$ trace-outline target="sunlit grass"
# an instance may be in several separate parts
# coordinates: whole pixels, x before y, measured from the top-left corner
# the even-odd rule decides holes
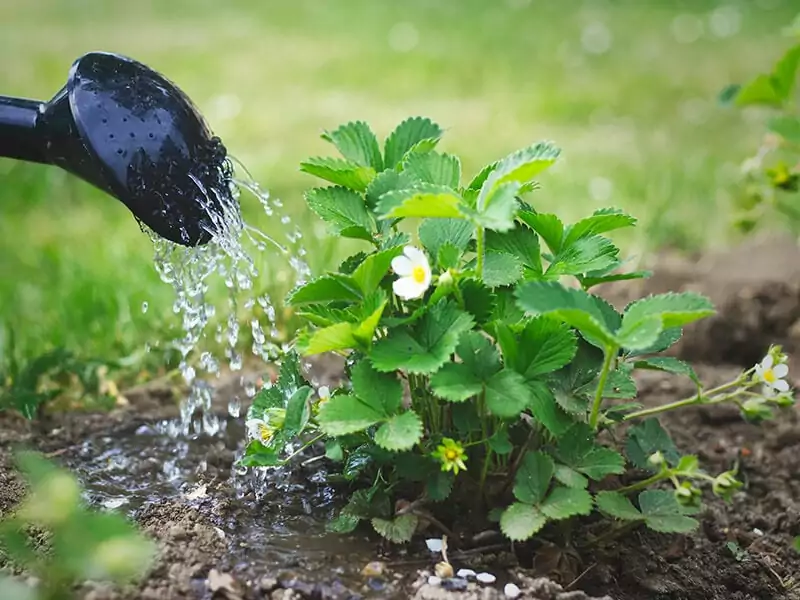
[[[128,54],[164,72],[191,96],[230,150],[303,223],[312,267],[318,270],[340,258],[343,252],[320,238],[325,229],[305,213],[302,191],[316,182],[296,169],[305,156],[331,152],[318,133],[355,117],[369,121],[382,137],[403,117],[417,113],[433,117],[448,130],[442,146],[464,157],[464,172],[470,175],[485,163],[539,139],[552,139],[564,149],[564,161],[544,178],[535,203],[570,220],[602,205],[620,205],[640,218],[643,226],[625,242],[636,254],[666,246],[695,249],[729,240],[726,207],[738,164],[756,143],[759,127],[715,105],[718,89],[763,69],[781,51],[782,41],[771,36],[794,15],[790,1],[725,4],[709,0],[644,2],[633,0],[558,3],[470,0],[379,2],[373,0],[228,2],[194,1],[124,3],[93,0],[77,4],[60,0],[11,0],[0,5],[0,53],[8,58],[0,71],[0,93],[46,99],[63,83],[71,61],[85,51],[100,49]],[[123,205],[54,169],[0,161],[0,316],[17,329],[20,348],[28,355],[53,344],[115,358],[139,351],[145,342],[162,338],[173,323],[170,289],[158,279],[152,264],[152,248]],[[281,295],[288,284],[282,261],[262,255],[259,287]],[[249,219],[277,236],[281,225],[266,219],[253,199],[243,207]]]

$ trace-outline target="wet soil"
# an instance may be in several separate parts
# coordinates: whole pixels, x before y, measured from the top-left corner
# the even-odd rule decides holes
[[[419,539],[404,548],[388,549],[366,529],[346,537],[325,534],[324,521],[337,510],[338,500],[318,465],[265,477],[237,472],[234,465],[243,435],[241,419],[226,417],[229,400],[244,396],[238,376],[217,381],[214,407],[221,420],[216,435],[174,436],[178,411],[169,391],[151,387],[129,395],[129,405],[110,414],[62,415],[34,425],[10,415],[0,415],[0,517],[7,514],[25,491],[14,471],[9,452],[16,443],[37,448],[79,473],[89,503],[128,513],[159,543],[160,553],[146,580],[134,588],[114,589],[89,583],[78,594],[88,600],[246,599],[355,598],[484,599],[503,598],[502,584],[512,580],[523,590],[520,597],[544,600],[584,600],[594,598],[621,600],[792,600],[800,597],[791,580],[800,580],[800,556],[792,548],[792,539],[800,534],[800,420],[795,409],[760,427],[742,422],[737,413],[724,407],[686,410],[663,420],[681,451],[696,453],[709,472],[730,469],[738,458],[747,484],[729,505],[708,497],[699,532],[686,536],[664,535],[638,529],[599,549],[585,550],[556,564],[547,548],[514,556],[509,546],[451,557],[454,566],[491,570],[499,582],[485,586],[472,581],[466,590],[453,592],[426,583],[435,560]],[[601,290],[617,306],[656,291],[698,290],[713,297],[719,315],[690,329],[675,352],[698,363],[699,376],[710,384],[726,381],[761,358],[770,343],[782,343],[796,361],[800,358],[800,252],[794,243],[778,241],[743,247],[727,253],[690,260],[661,256],[652,279]],[[644,404],[661,404],[692,394],[691,382],[657,373],[644,373],[638,380]],[[314,365],[314,379],[334,384],[342,371],[339,361],[324,361]],[[361,571],[370,560],[384,563],[381,576],[365,578]],[[270,372],[253,372],[248,377],[269,377]]]

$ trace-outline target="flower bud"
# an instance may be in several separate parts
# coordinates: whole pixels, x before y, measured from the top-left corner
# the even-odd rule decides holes
[[[665,462],[665,457],[661,451],[657,451],[649,456],[647,460],[649,464],[655,467],[662,466]]]
[[[702,494],[701,490],[697,488],[689,481],[683,481],[675,490],[675,496],[677,501],[684,506],[698,506],[700,498]]]
[[[712,489],[714,494],[724,499],[729,499],[736,490],[742,487],[742,483],[737,480],[732,472],[728,471],[720,474],[713,480]]]
[[[454,278],[452,273],[449,269],[444,272],[439,276],[438,281],[438,285],[446,289],[450,289],[454,282]]]

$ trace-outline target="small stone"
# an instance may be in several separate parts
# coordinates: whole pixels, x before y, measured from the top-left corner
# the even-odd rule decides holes
[[[468,582],[466,579],[457,577],[451,577],[443,580],[441,584],[443,589],[450,591],[462,591],[466,590],[468,586]]]
[[[507,583],[504,587],[504,595],[508,598],[516,598],[520,596],[521,592],[520,588],[516,584],[512,583]]]
[[[428,584],[432,586],[437,586],[441,585],[442,581],[442,579],[436,576],[429,576],[428,579]]]
[[[379,592],[384,590],[386,587],[385,581],[379,578],[373,577],[367,578],[367,586],[373,591]]]
[[[279,584],[277,578],[265,576],[259,582],[259,588],[261,592],[270,592],[278,588]]]
[[[443,561],[436,564],[434,570],[435,575],[441,579],[445,579],[452,578],[454,574],[453,566],[449,563]]]
[[[426,539],[426,545],[429,551],[434,553],[438,553],[442,552],[443,546],[443,542],[441,538],[432,538],[430,539]]]
[[[382,577],[386,569],[385,563],[378,561],[372,561],[365,566],[362,571],[362,575],[367,578],[372,577]]]
[[[457,577],[464,578],[469,578],[474,577],[476,576],[476,572],[474,570],[466,568],[461,568],[463,569],[459,569],[457,573],[456,572]]]
[[[481,583],[488,584],[493,584],[496,580],[496,576],[490,573],[483,572],[476,575],[476,579]]]

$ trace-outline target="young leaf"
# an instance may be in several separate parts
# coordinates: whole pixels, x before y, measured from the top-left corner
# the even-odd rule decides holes
[[[593,506],[592,498],[587,490],[579,487],[565,487],[557,486],[550,493],[540,507],[541,511],[549,518],[553,520],[563,520],[578,515],[586,515],[590,514]]]
[[[529,407],[534,418],[546,428],[551,434],[557,438],[564,434],[572,425],[574,421],[565,411],[560,408],[550,387],[542,381],[530,381],[527,385],[531,391],[532,395]]]
[[[346,123],[332,132],[325,132],[322,137],[335,145],[344,158],[366,167],[371,167],[377,172],[383,171],[383,161],[377,139],[366,122],[359,121]]]
[[[626,496],[618,492],[612,491],[601,491],[596,495],[595,500],[597,506],[600,511],[620,520],[638,520],[643,519],[643,515],[632,503]]]
[[[638,498],[641,511],[645,519],[645,523],[649,528],[659,532],[668,533],[687,533],[696,529],[699,525],[696,519],[686,516],[683,508],[676,499],[674,493],[664,490],[646,490],[640,494]]]
[[[537,507],[522,503],[516,502],[508,507],[502,514],[500,521],[500,526],[504,535],[513,541],[523,541],[530,538],[543,528],[547,521],[547,519],[544,515]]]
[[[666,328],[659,335],[654,344],[644,349],[636,351],[631,351],[627,353],[627,357],[635,357],[650,354],[657,354],[666,350],[675,344],[682,337],[682,331],[680,327]]]
[[[634,426],[629,431],[625,449],[629,460],[638,468],[650,470],[655,470],[654,466],[647,459],[656,452],[661,452],[670,464],[676,465],[680,458],[680,454],[674,443],[667,432],[663,429],[657,419],[649,418]]]
[[[376,170],[371,167],[362,166],[352,161],[333,158],[313,157],[301,163],[300,170],[335,184],[363,193],[376,174]]]
[[[386,139],[384,153],[384,164],[386,168],[393,169],[398,165],[409,150],[418,143],[427,140],[437,140],[442,136],[443,130],[429,119],[420,117],[413,117],[402,122]]]
[[[522,278],[523,274],[523,267],[518,258],[513,255],[503,252],[488,251],[485,255],[483,271],[483,282],[491,288],[505,286],[514,284]]]
[[[484,196],[479,197],[477,211],[470,215],[476,224],[486,229],[504,232],[514,229],[514,220],[518,207],[517,196],[520,186],[517,182],[508,182],[493,188],[491,192]]]
[[[310,418],[310,408],[309,399],[313,391],[311,388],[306,386],[299,389],[294,393],[288,401],[286,408],[285,420],[283,430],[287,436],[294,437],[302,433]]]
[[[502,234],[490,230],[486,232],[486,248],[488,252],[500,252],[512,255],[526,268],[535,273],[542,274],[542,267],[540,249],[538,237],[535,232],[525,225],[519,223],[515,228]]]
[[[287,299],[287,303],[292,306],[298,306],[311,303],[327,303],[340,301],[349,302],[355,302],[360,300],[362,296],[358,285],[351,277],[337,274],[330,274],[318,278],[294,290]]]
[[[309,332],[301,332],[298,336],[296,344],[298,350],[305,356],[311,356],[329,352],[351,349],[355,347],[359,344],[354,335],[354,324],[347,322],[342,322],[322,328]]]
[[[624,213],[620,209],[608,208],[595,211],[592,216],[581,220],[566,229],[565,233],[564,246],[569,246],[578,240],[583,238],[600,234],[623,228],[635,226],[637,220],[633,217]]]
[[[356,365],[352,367],[351,374],[352,385],[354,394],[371,405],[379,409],[386,416],[395,414],[401,408],[403,393],[402,384],[394,373],[380,373],[374,369],[367,359],[362,359]]]
[[[577,340],[571,329],[564,324],[552,319],[540,316],[530,320],[520,334],[515,357],[506,357],[507,363],[520,373],[528,380],[532,380],[538,376],[558,370],[570,362],[577,352]]]
[[[546,494],[554,473],[554,463],[550,456],[539,451],[527,451],[515,476],[513,494],[519,501],[528,504],[537,504],[541,502]]]
[[[381,196],[390,192],[408,189],[414,186],[415,182],[411,177],[404,173],[393,170],[386,170],[377,175],[370,183],[366,190],[365,198],[367,206],[372,210],[374,210]]]
[[[767,126],[770,131],[779,135],[789,142],[796,145],[800,145],[800,118],[789,115],[780,115],[770,119]]]
[[[509,369],[503,369],[488,380],[485,385],[485,394],[486,406],[493,415],[504,418],[516,418],[529,405],[532,395],[530,389],[521,374]]]
[[[472,192],[479,192],[481,188],[491,173],[497,167],[498,161],[484,166],[473,178],[468,185],[466,189]]]
[[[470,398],[479,394],[483,389],[483,382],[474,375],[465,365],[456,363],[447,363],[440,370],[431,376],[430,383],[433,392],[438,396],[451,402],[463,402]]]
[[[579,472],[594,480],[599,481],[610,474],[618,474],[624,472],[624,458],[614,450],[594,444],[594,433],[586,423],[577,423],[558,440],[558,459],[574,470]]]
[[[656,370],[676,374],[688,376],[696,384],[700,385],[699,378],[691,365],[677,358],[664,356],[658,356],[637,360],[632,363],[634,368],[639,369],[643,369]]]
[[[594,235],[580,238],[570,244],[564,243],[560,252],[556,255],[546,271],[546,276],[575,275],[580,275],[590,272],[604,269],[619,263],[618,256],[619,250],[610,240],[601,236]]]
[[[498,455],[505,455],[509,454],[513,451],[514,447],[510,439],[506,429],[499,429],[489,438],[488,443],[491,449]]]
[[[536,213],[532,211],[520,211],[517,217],[538,234],[545,242],[552,253],[556,254],[561,250],[564,234],[564,225],[556,215],[544,213]]]
[[[418,231],[419,238],[422,244],[432,256],[438,256],[440,249],[448,243],[463,253],[472,237],[474,228],[468,221],[461,219],[429,219],[422,222]]]
[[[375,435],[375,442],[384,449],[395,452],[400,452],[409,450],[420,441],[423,431],[422,421],[416,413],[411,410],[394,416],[380,426]]]
[[[383,219],[396,218],[464,218],[461,208],[462,204],[462,199],[456,191],[448,187],[430,184],[419,184],[412,188],[390,192],[381,196],[375,210]]]
[[[388,276],[391,261],[402,253],[403,248],[399,246],[371,254],[356,268],[351,277],[358,287],[363,295],[367,296],[377,289],[384,277]]]
[[[773,85],[777,91],[781,99],[788,100],[792,93],[796,84],[798,68],[800,67],[800,44],[797,44],[788,50],[775,66],[772,75]]]
[[[530,182],[537,175],[553,164],[560,154],[560,150],[549,142],[540,142],[516,152],[499,161],[489,174],[481,188],[481,197],[485,198],[492,194],[498,187],[508,183],[515,183],[519,185]]]
[[[602,307],[602,302],[582,290],[567,288],[556,282],[530,281],[519,285],[516,291],[517,303],[520,308],[533,315],[548,315],[573,327],[606,345],[616,345],[616,340],[608,325],[605,312]]]
[[[340,436],[358,432],[386,418],[386,414],[379,408],[355,396],[347,395],[339,395],[332,398],[321,406],[318,417],[320,427],[324,433],[330,436]]]
[[[326,531],[333,533],[345,534],[353,532],[357,527],[361,519],[356,516],[342,512],[338,516],[326,524]]]
[[[650,318],[659,318],[664,329],[683,326],[694,321],[710,316],[715,312],[712,304],[709,299],[702,295],[690,292],[682,293],[669,293],[654,295],[632,303],[627,307],[623,316],[621,335],[623,331],[632,327],[643,320]]]
[[[391,542],[396,543],[405,543],[411,540],[417,528],[419,520],[417,516],[412,514],[403,514],[392,520],[388,520],[379,518],[373,518],[371,522],[376,532]]]
[[[589,480],[583,475],[571,468],[561,464],[556,464],[555,469],[554,476],[557,481],[570,488],[579,488],[583,489],[588,488]]]
[[[391,330],[388,336],[380,340],[373,346],[370,357],[376,369],[385,372],[404,369],[411,373],[427,374],[435,372],[444,364],[455,349],[462,333],[472,328],[474,321],[470,315],[458,309],[454,303],[441,302],[434,306],[418,321],[409,328]]]
[[[461,174],[461,163],[457,156],[432,151],[425,153],[410,153],[403,162],[403,171],[417,182],[444,186],[455,189],[459,187]]]
[[[372,235],[375,230],[375,222],[368,210],[361,195],[347,188],[339,186],[333,186],[324,188],[315,188],[304,194],[310,209],[328,224],[332,234],[347,237],[372,241]]]
[[[264,445],[259,440],[252,440],[248,445],[245,451],[244,456],[240,459],[239,464],[244,467],[269,467],[279,465],[281,461],[279,454],[274,448],[270,448]]]

